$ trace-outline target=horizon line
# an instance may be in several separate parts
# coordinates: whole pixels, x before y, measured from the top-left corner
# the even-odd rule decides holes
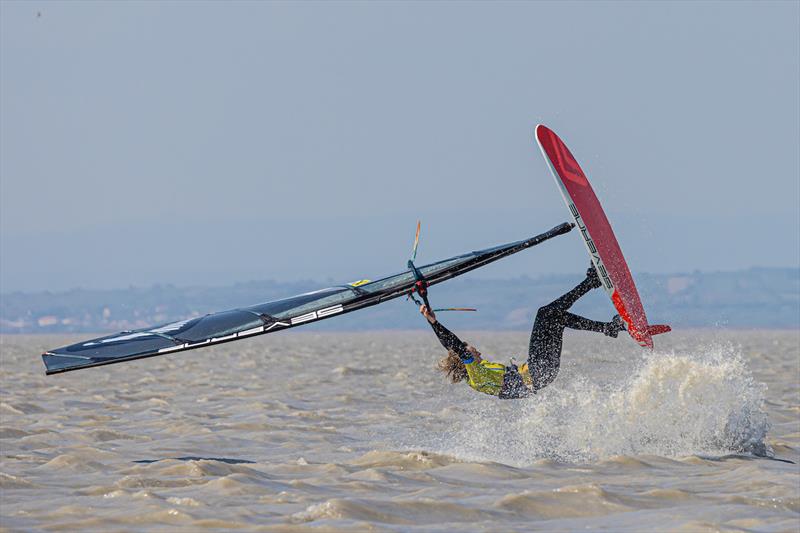
[[[0,292],[0,296],[23,294],[40,294],[45,293],[60,294],[78,291],[112,291],[138,289],[150,289],[162,287],[174,287],[179,289],[200,288],[216,288],[231,287],[243,284],[269,282],[279,284],[296,284],[300,283],[317,284],[331,283],[335,285],[339,283],[333,278],[318,279],[310,278],[300,278],[289,280],[282,280],[271,278],[261,278],[222,284],[191,284],[183,285],[172,282],[156,282],[146,285],[136,285],[88,288],[80,286],[55,290],[45,288],[37,289],[18,289]],[[730,270],[699,270],[665,273],[639,272],[633,275],[638,276],[652,276],[675,277],[700,274],[727,274],[739,272],[747,272],[759,270],[800,270],[800,264],[793,266],[753,266]],[[550,277],[573,276],[575,272],[551,272],[532,276],[526,273],[511,277],[493,278],[478,278],[485,282],[511,281],[522,279],[536,280]],[[465,282],[470,278],[464,278],[456,281]]]

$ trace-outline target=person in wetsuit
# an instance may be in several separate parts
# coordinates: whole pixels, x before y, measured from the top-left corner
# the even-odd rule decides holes
[[[509,366],[484,360],[476,348],[463,342],[437,320],[435,314],[424,305],[420,307],[420,311],[430,324],[442,344],[448,351],[448,356],[439,362],[438,368],[446,374],[454,384],[467,379],[469,385],[477,391],[507,399],[527,397],[548,385],[554,380],[559,370],[564,328],[599,332],[615,339],[624,328],[623,323],[618,314],[609,322],[598,322],[568,312],[569,308],[581,297],[601,285],[594,266],[590,266],[585,279],[569,292],[539,309],[534,322],[529,344],[528,361],[519,368],[512,362]]]

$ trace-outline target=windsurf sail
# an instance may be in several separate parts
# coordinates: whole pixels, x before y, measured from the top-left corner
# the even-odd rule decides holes
[[[127,331],[47,351],[42,355],[47,375],[173,353],[227,342],[282,330],[361,309],[408,294],[416,285],[420,274],[428,285],[433,285],[466,273],[570,231],[574,225],[564,223],[541,234],[527,239],[468,253],[409,270],[373,281],[362,280],[346,285],[330,287],[288,298],[211,314],[149,328]]]

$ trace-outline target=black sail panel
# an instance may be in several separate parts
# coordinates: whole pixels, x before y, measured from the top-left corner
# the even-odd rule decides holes
[[[325,302],[340,303],[348,297],[352,295],[352,292],[342,287],[332,287],[315,291],[284,299],[259,304],[245,308],[246,309],[260,314],[264,314],[278,318],[285,318],[292,315],[301,314],[304,309],[313,309],[316,304],[324,305]]]
[[[280,330],[374,305],[406,294],[414,285],[415,279],[411,270],[355,286],[332,287],[288,298],[133,331],[123,332],[48,351],[42,355],[47,374],[52,374],[177,352]],[[442,282],[538,244],[546,240],[571,230],[572,224],[565,223],[532,238],[461,255],[420,267],[420,271],[430,285]]]

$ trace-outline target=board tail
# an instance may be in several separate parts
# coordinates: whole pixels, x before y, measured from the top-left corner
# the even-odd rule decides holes
[[[669,325],[658,324],[660,325],[648,325],[648,332],[651,336],[666,333],[672,330]]]

